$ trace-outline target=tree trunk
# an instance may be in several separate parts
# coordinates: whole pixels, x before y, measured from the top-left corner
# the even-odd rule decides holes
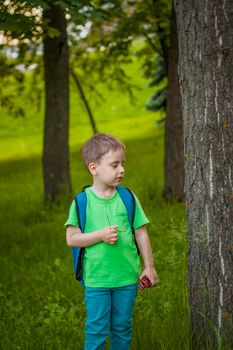
[[[189,237],[188,268],[188,280],[191,326],[195,337],[195,341],[200,343],[202,349],[233,349],[233,337],[232,333],[233,325],[233,74],[233,16],[232,5],[231,1],[185,0],[175,0],[177,18],[180,56],[179,68],[183,105],[185,156],[185,189],[187,201],[187,213]]]
[[[176,19],[174,8],[173,7],[171,19],[170,44],[168,59],[168,92],[165,125],[165,148],[164,171],[164,198],[168,201],[175,199],[179,201],[184,201],[184,156],[183,133],[182,105],[178,73],[178,59],[179,53],[177,32]]]
[[[45,200],[53,199],[63,193],[71,193],[71,186],[69,166],[69,150],[68,139],[69,117],[69,78],[68,55],[68,49],[66,29],[66,22],[65,15],[62,9],[52,1],[48,1],[50,8],[44,12],[44,21],[49,21],[49,26],[55,28],[60,32],[59,36],[53,38],[46,36],[44,40],[44,60],[45,74],[46,96],[44,135],[43,164],[44,189],[45,193]]]

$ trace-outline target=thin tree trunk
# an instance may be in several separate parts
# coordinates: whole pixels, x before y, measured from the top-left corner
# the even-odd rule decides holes
[[[167,201],[171,201],[175,199],[179,201],[184,201],[184,158],[183,135],[182,105],[178,73],[178,59],[179,53],[177,33],[176,18],[174,9],[173,7],[171,19],[170,44],[168,62],[168,92],[166,113],[165,126],[165,148],[164,171],[164,196]]]
[[[182,105],[178,73],[178,57],[179,53],[176,22],[176,18],[174,8],[172,6],[170,32],[170,48],[166,43],[166,33],[158,22],[158,29],[162,54],[164,58],[168,79],[168,93],[166,107],[165,132],[164,159],[164,183],[163,196],[168,203],[174,199],[183,202],[185,198],[184,191],[184,156],[183,133]],[[156,12],[156,0],[153,0],[155,10]]]
[[[94,134],[98,132],[97,127],[95,122],[94,117],[87,99],[85,95],[84,91],[80,82],[77,75],[71,67],[70,70],[72,76],[79,91],[81,98],[83,101],[88,114],[89,118],[92,128]]]
[[[185,153],[185,189],[187,201],[187,213],[189,237],[188,268],[188,281],[191,324],[196,343],[200,343],[202,349],[233,349],[233,206],[233,59],[233,19],[232,2],[228,1],[208,0],[175,0],[178,29],[180,59],[179,64],[180,80],[182,89]]]
[[[52,38],[45,35],[44,44],[44,59],[45,75],[46,95],[44,137],[43,160],[43,172],[44,182],[45,200],[53,199],[63,193],[71,193],[71,186],[69,166],[69,148],[68,144],[69,114],[69,86],[68,49],[66,29],[66,22],[65,15],[62,9],[52,1],[48,1],[50,8],[44,12],[44,21],[49,21],[49,26],[57,29],[60,33],[60,35]]]

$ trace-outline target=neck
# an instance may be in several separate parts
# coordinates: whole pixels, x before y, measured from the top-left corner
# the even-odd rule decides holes
[[[92,188],[92,189],[98,196],[103,197],[111,197],[115,192],[116,191],[115,186],[105,186],[107,185],[93,183]]]

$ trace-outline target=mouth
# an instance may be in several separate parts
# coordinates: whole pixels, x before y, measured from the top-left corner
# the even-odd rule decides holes
[[[123,177],[120,177],[116,178],[116,181],[120,181],[124,178]]]

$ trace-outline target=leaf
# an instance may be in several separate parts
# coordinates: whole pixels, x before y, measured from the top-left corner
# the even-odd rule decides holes
[[[52,39],[60,36],[60,31],[56,28],[48,26],[46,28],[46,36]]]
[[[103,9],[99,8],[100,9],[97,9],[92,12],[93,16],[97,18],[98,19],[106,20],[110,18],[110,13],[107,11]]]

